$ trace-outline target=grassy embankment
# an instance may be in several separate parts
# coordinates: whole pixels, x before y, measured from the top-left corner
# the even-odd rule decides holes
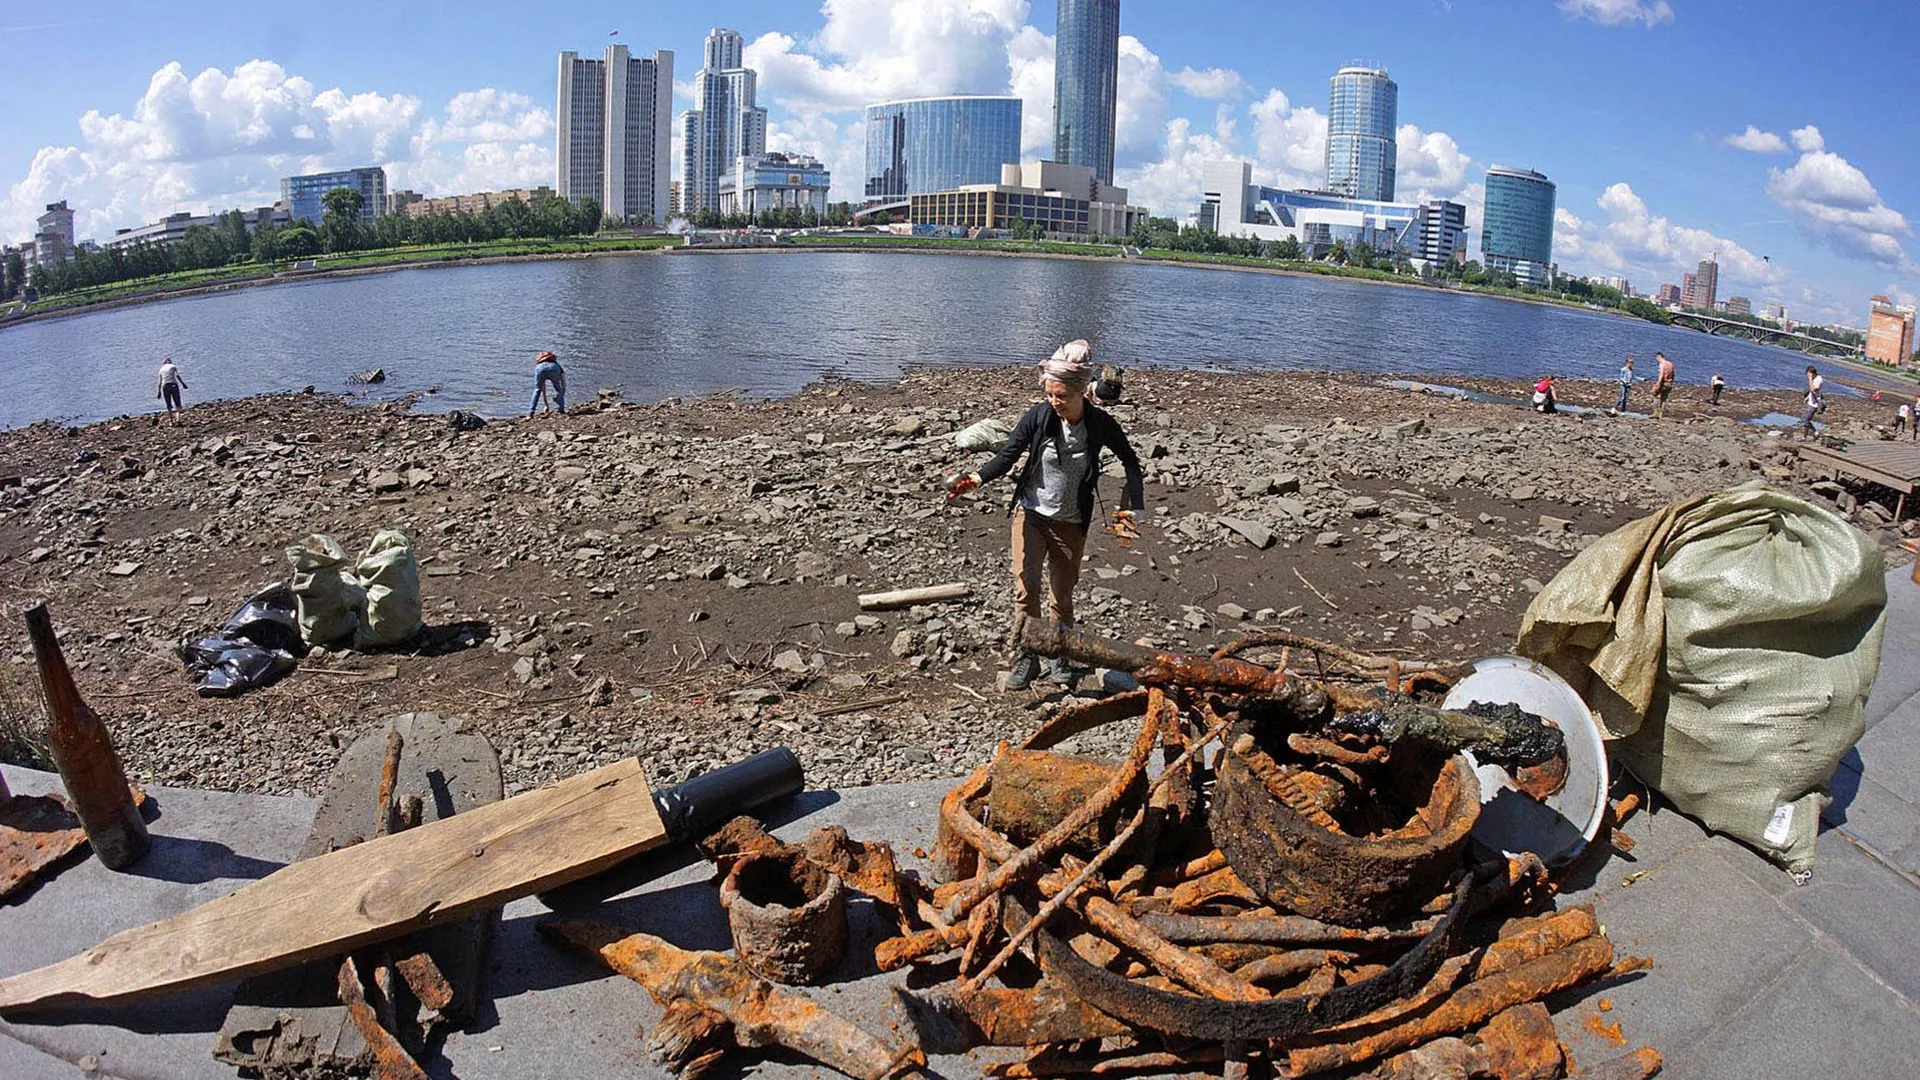
[[[678,238],[659,236],[615,236],[567,239],[534,238],[421,245],[323,255],[307,260],[285,260],[264,266],[251,263],[157,275],[56,294],[27,305],[23,313],[29,315],[79,308],[120,300],[159,295],[212,286],[238,284],[285,275],[305,276],[344,270],[356,270],[519,257],[559,256],[650,249],[678,244]]]

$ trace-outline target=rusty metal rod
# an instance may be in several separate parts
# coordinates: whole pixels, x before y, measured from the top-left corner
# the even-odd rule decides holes
[[[1220,723],[1197,739],[1157,777],[1130,821],[1076,876],[1044,903],[1031,920],[1009,938],[1008,942],[988,964],[964,984],[962,989],[977,988],[1003,965],[1031,935],[1073,900],[1098,872],[1129,843],[1146,821],[1152,796],[1185,769],[1197,751],[1214,741],[1226,727]],[[1150,705],[1149,715],[1155,710]]]
[[[537,928],[546,938],[600,960],[611,969],[641,984],[658,1003],[688,1002],[725,1017],[739,1046],[751,1048],[777,1045],[793,1050],[858,1080],[882,1080],[908,1070],[925,1068],[925,1055],[916,1048],[894,1048],[800,994],[758,978],[732,957],[716,952],[682,950],[657,937],[593,922],[561,920],[542,923]]]
[[[1287,674],[1234,658],[1215,659],[1153,650],[1115,640],[1096,637],[1065,625],[1024,618],[1019,629],[1019,644],[1034,652],[1055,657],[1062,656],[1133,674],[1142,685],[1210,689],[1242,694],[1275,695],[1296,689]]]
[[[1579,984],[1605,971],[1613,961],[1612,945],[1603,937],[1594,936],[1496,975],[1471,982],[1444,998],[1430,1010],[1402,1024],[1381,1030],[1352,1041],[1293,1046],[1286,1058],[1290,1077],[1301,1077],[1358,1064],[1485,1023],[1507,1008],[1541,998]]]
[[[994,873],[976,878],[946,905],[942,912],[948,922],[958,922],[976,904],[1016,882],[1037,876],[1043,870],[1042,861],[1062,848],[1087,826],[1106,814],[1127,792],[1144,770],[1161,730],[1177,721],[1177,712],[1165,695],[1156,690],[1151,697],[1146,718],[1127,758],[1109,782],[1098,792],[1030,845],[1004,861]]]
[[[429,1080],[428,1076],[400,1043],[394,1033],[381,1025],[374,1008],[367,998],[360,974],[353,958],[350,954],[341,961],[337,977],[337,990],[340,1001],[346,1008],[350,1019],[374,1056],[377,1080]]]
[[[1303,949],[1258,959],[1233,970],[1237,977],[1253,982],[1297,977],[1330,965],[1344,965],[1357,958],[1354,952],[1323,949]]]
[[[1156,914],[1141,917],[1143,923],[1171,941],[1190,944],[1209,943],[1313,944],[1394,943],[1416,940],[1430,932],[1438,920],[1429,918],[1400,926],[1343,927],[1302,916],[1202,916],[1171,914]]]

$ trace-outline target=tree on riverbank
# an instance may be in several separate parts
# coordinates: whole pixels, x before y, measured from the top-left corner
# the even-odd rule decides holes
[[[343,214],[330,204],[320,231],[301,223],[283,227],[263,224],[249,232],[238,209],[221,214],[215,225],[190,227],[181,240],[168,244],[142,243],[83,253],[60,265],[35,267],[29,280],[43,296],[168,274],[241,264],[270,268],[284,258],[306,258],[327,251],[399,249],[417,245],[539,237],[556,238],[591,235],[599,226],[602,208],[596,200],[586,199],[577,204],[553,196],[527,203],[513,197],[478,213],[442,213],[413,218],[402,215],[379,215],[370,228],[356,220],[362,202]],[[354,197],[337,199],[341,212],[361,196],[357,191],[335,189]],[[23,268],[16,280],[25,285],[29,279]]]

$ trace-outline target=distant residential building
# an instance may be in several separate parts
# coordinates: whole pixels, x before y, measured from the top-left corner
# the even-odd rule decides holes
[[[682,188],[682,180],[672,180],[669,186],[669,205],[668,214],[669,218],[675,218],[683,216]]]
[[[1659,288],[1657,296],[1657,302],[1662,305],[1671,306],[1677,305],[1681,302],[1682,288],[1672,283],[1663,283]]]
[[[1113,236],[1127,234],[1149,214],[1146,208],[1127,204],[1128,191],[1098,180],[1092,168],[1047,161],[1003,165],[1000,183],[967,185],[951,190],[915,194],[910,201],[909,220],[916,225],[946,226],[961,229],[1010,229],[1018,219],[1054,234]]]
[[[1768,303],[1763,310],[1765,317],[1777,321],[1785,322],[1787,318],[1787,310],[1784,304],[1776,301]]]
[[[1000,182],[1003,166],[1020,163],[1022,100],[1014,96],[961,95],[908,99],[869,105],[866,110],[866,174],[863,193],[868,202],[898,202],[914,195]]]
[[[1686,285],[1683,289],[1682,306],[1705,311],[1713,311],[1717,295],[1717,254],[1698,263],[1696,271],[1686,279]]]
[[[1866,354],[1869,359],[1896,365],[1910,364],[1915,347],[1915,331],[1916,309],[1911,305],[1896,305],[1886,296],[1876,295],[1871,298]]]
[[[1495,164],[1486,173],[1481,250],[1486,267],[1515,274],[1522,281],[1540,287],[1550,281],[1556,186],[1545,176],[1533,170]]]
[[[375,166],[283,178],[280,183],[281,203],[286,207],[292,219],[318,226],[323,223],[325,210],[324,197],[330,191],[344,187],[357,191],[363,199],[358,217],[361,224],[370,226],[376,218],[386,212],[387,198],[387,179],[383,168]]]
[[[1630,281],[1622,277],[1613,276],[1602,279],[1601,283],[1620,292],[1623,297],[1631,297],[1636,295]]]
[[[831,172],[817,160],[809,156],[775,152],[736,159],[735,170],[720,178],[717,209],[722,213],[755,215],[792,208],[824,215],[827,210]]]
[[[1726,301],[1726,311],[1732,315],[1752,316],[1752,305],[1749,297],[1738,296],[1731,296]]]
[[[730,29],[715,28],[706,36],[703,67],[694,77],[694,96],[699,106],[683,115],[683,162],[681,204],[684,213],[718,206],[718,186],[723,176],[734,171],[740,157],[756,158],[765,152],[767,110],[756,105],[756,72],[744,66],[742,35]]]
[[[49,266],[71,260],[75,252],[74,213],[64,200],[55,203],[45,204],[45,212],[36,219],[36,231],[32,242],[22,250],[31,253],[25,263],[28,270],[36,266]]]
[[[403,211],[408,217],[416,219],[440,213],[483,214],[495,206],[515,199],[528,204],[556,197],[556,193],[552,188],[543,185],[530,189],[524,188],[432,198],[418,198],[404,206]]]
[[[1395,194],[1396,168],[1397,85],[1384,70],[1358,66],[1341,68],[1330,81],[1330,102],[1325,154],[1327,190],[1347,197],[1392,203]]]
[[[165,244],[183,240],[188,229],[198,226],[211,228],[220,225],[220,215],[212,213],[197,215],[187,212],[177,212],[152,223],[138,227],[117,229],[113,236],[103,241],[101,246],[106,249],[125,248],[140,244]],[[242,220],[249,233],[263,224],[282,226],[290,225],[294,219],[285,206],[277,205],[242,211]]]
[[[1120,0],[1059,0],[1057,7],[1054,114],[1055,138],[1053,161],[1090,168],[1101,183],[1111,183],[1114,173]],[[1008,162],[1019,161],[1017,152]]]
[[[1416,251],[1410,253],[1410,257],[1432,262],[1461,261],[1467,249],[1466,232],[1466,207],[1462,204],[1440,199],[1432,199],[1422,203],[1418,220],[1419,230],[1419,243]]]
[[[556,119],[556,193],[577,204],[589,198],[599,201],[603,213],[625,222],[664,222],[668,216],[671,148],[673,52],[658,49],[652,58],[632,58],[626,45],[609,45],[602,59],[581,58],[573,51],[559,53]]]
[[[1328,192],[1275,189],[1251,183],[1251,165],[1245,161],[1213,162],[1202,171],[1202,202],[1195,216],[1197,226],[1223,234],[1270,241],[1292,238],[1301,244],[1305,257],[1316,260],[1329,254],[1337,242],[1350,251],[1364,246],[1380,253],[1398,253],[1426,263],[1459,258],[1464,249],[1465,206],[1439,198],[1418,204],[1355,199]]]
[[[403,189],[388,192],[385,213],[390,216],[399,215],[405,212],[408,206],[424,201],[424,196],[417,192],[410,190]]]

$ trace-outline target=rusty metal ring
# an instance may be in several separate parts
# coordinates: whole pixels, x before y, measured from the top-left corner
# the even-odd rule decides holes
[[[1496,860],[1461,878],[1447,909],[1433,929],[1382,973],[1319,996],[1244,1002],[1170,992],[1140,985],[1116,973],[1088,962],[1049,929],[1041,929],[1034,936],[1036,956],[1044,974],[1099,1010],[1117,1018],[1166,1034],[1211,1040],[1288,1039],[1349,1021],[1420,990],[1452,954],[1468,917],[1507,893],[1507,863]],[[1031,920],[1034,906],[1025,889],[1005,893],[1006,915],[1012,926]]]

